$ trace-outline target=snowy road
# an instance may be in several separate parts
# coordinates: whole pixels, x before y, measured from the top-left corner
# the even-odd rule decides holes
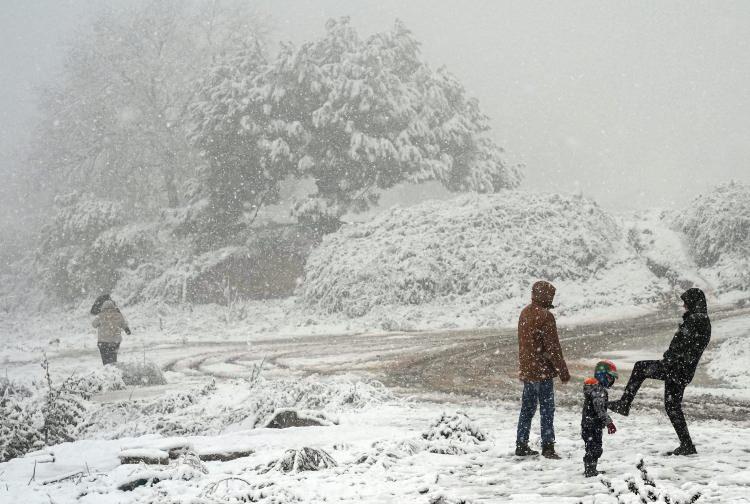
[[[261,363],[264,376],[357,375],[378,379],[401,394],[417,395],[446,394],[515,401],[519,390],[516,374],[517,364],[516,330],[477,330],[331,336],[311,336],[259,341],[246,344],[213,342],[188,345],[157,347],[149,350],[148,358],[156,361],[172,376],[168,381],[180,383],[210,376],[220,380],[250,376]],[[580,393],[578,383],[589,374],[594,363],[601,358],[614,359],[622,373],[616,390],[624,385],[634,362],[639,359],[658,358],[668,345],[679,319],[679,314],[656,313],[641,318],[560,327],[562,345],[573,377],[570,386],[557,386],[558,403],[563,407],[578,404]],[[745,422],[750,418],[750,395],[737,391],[728,392],[724,384],[708,375],[704,362],[686,393],[685,408],[688,417],[698,419],[724,419]],[[634,408],[661,408],[663,388],[660,383],[647,381]],[[714,322],[749,318],[750,309],[713,311]],[[124,359],[139,358],[139,353],[125,350]],[[717,332],[709,350],[721,340],[721,333]],[[81,357],[60,355],[63,360]],[[95,359],[95,355],[86,355],[86,359]]]

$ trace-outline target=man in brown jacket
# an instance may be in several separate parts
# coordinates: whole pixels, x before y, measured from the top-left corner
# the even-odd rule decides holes
[[[555,318],[551,311],[556,289],[551,283],[539,281],[532,286],[532,302],[521,311],[518,324],[519,356],[519,376],[524,384],[521,409],[517,428],[516,455],[520,456],[537,455],[537,451],[531,450],[528,445],[531,423],[538,404],[541,419],[542,455],[548,458],[559,459],[554,448],[554,412],[555,408],[553,378],[559,376],[563,384],[570,380],[570,376],[562,352],[558,337]]]

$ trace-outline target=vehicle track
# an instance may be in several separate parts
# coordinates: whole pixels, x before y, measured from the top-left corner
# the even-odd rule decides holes
[[[202,375],[220,379],[247,377],[254,373],[254,367],[263,360],[263,374],[290,376],[358,374],[377,379],[401,392],[412,394],[441,393],[491,399],[517,401],[520,387],[517,378],[517,343],[515,330],[481,329],[477,330],[404,333],[386,335],[318,336],[261,341],[248,345],[226,344],[207,353],[204,347],[196,347],[196,353],[170,361],[164,366],[165,370],[196,376]],[[657,356],[667,347],[679,319],[679,313],[652,313],[640,318],[559,328],[561,341],[573,378],[570,385],[557,387],[558,404],[571,407],[580,401],[579,382],[590,373],[591,362],[614,353],[647,349]],[[704,419],[719,418],[738,421],[750,420],[750,403],[707,393],[699,396],[687,395],[684,403],[687,416]],[[660,382],[647,381],[634,408],[663,409]],[[693,384],[707,388],[722,386],[700,367]],[[715,320],[737,316],[748,316],[750,310],[718,310],[711,314]],[[630,374],[625,368],[618,386],[622,387]]]

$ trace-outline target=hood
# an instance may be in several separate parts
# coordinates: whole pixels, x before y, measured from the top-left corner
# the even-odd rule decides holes
[[[545,281],[537,281],[532,288],[532,294],[531,298],[533,303],[549,309],[554,308],[553,304],[554,297],[557,289],[550,283]]]
[[[114,302],[110,300],[106,300],[102,305],[101,310],[104,311],[114,311],[116,310],[116,306]]]
[[[707,314],[707,304],[704,292],[697,288],[690,288],[681,295],[681,298],[687,307],[688,313],[700,313]]]

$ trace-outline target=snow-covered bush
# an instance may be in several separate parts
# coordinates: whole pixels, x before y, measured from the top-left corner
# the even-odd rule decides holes
[[[750,185],[732,182],[718,186],[710,192],[699,196],[691,202],[685,210],[676,216],[674,224],[677,229],[685,234],[690,253],[698,266],[709,270],[715,274],[715,281],[719,291],[742,290],[750,290]]]
[[[586,281],[607,265],[621,232],[616,222],[592,201],[577,197],[509,191],[491,195],[464,195],[448,201],[431,201],[406,208],[395,208],[378,216],[369,222],[348,225],[324,239],[322,245],[311,254],[305,269],[305,280],[299,292],[306,305],[329,312],[342,312],[351,317],[362,316],[378,305],[416,305],[438,300],[454,304],[457,298],[468,297],[486,305],[515,297],[527,298],[530,282],[536,279]]]
[[[48,363],[45,358],[43,365],[46,379],[44,384],[36,384],[36,388],[29,388],[6,381],[1,382],[0,411],[0,463],[18,457],[43,447],[74,440],[74,434],[78,426],[84,419],[87,409],[87,400],[86,383],[80,384],[77,377],[71,376],[58,385],[53,384],[48,371]]]
[[[120,374],[122,383],[127,386],[140,386],[163,385],[167,383],[163,373],[159,365],[152,361],[145,360],[143,361],[135,361],[117,362],[116,367]]]
[[[286,473],[294,473],[302,471],[316,471],[336,467],[337,463],[325,450],[305,447],[300,449],[291,449],[286,451],[282,457],[268,464],[264,471],[274,470]]]
[[[301,501],[301,499],[284,488],[277,485],[272,481],[264,481],[251,483],[246,479],[234,476],[222,478],[207,485],[201,494],[202,498],[191,500],[191,504],[245,504],[249,503],[270,504],[288,504]],[[152,504],[173,504],[173,501],[159,501]],[[174,500],[174,504],[183,504],[183,499]]]
[[[450,454],[462,454],[474,450],[481,449],[481,445],[488,439],[486,435],[463,411],[458,411],[451,415],[444,413],[420,436],[429,443],[428,450],[433,453]]]
[[[422,435],[422,438],[429,441],[444,440],[454,441],[471,444],[478,444],[487,440],[487,436],[463,411],[457,411],[453,415],[449,415],[444,412]]]
[[[81,376],[76,376],[74,383],[75,390],[87,397],[97,394],[111,391],[124,389],[127,384],[123,379],[123,373],[117,366],[103,366]]]
[[[135,400],[104,404],[89,414],[85,426],[87,436],[99,435],[114,439],[125,436],[134,436],[157,433],[167,436],[198,435],[210,435],[222,432],[229,426],[238,425],[244,428],[257,428],[266,426],[276,411],[291,408],[299,411],[314,410],[324,415],[327,423],[336,423],[335,413],[344,410],[382,403],[393,397],[379,382],[351,382],[344,380],[270,380],[260,377],[252,383],[238,382],[223,385],[219,390],[214,382],[186,390],[167,394],[155,400]],[[215,406],[216,396],[230,394],[232,399],[219,407]]]
[[[38,429],[34,429],[34,422],[35,412],[29,407],[32,391],[24,386],[13,382],[5,378],[0,378],[0,417],[2,421],[0,425],[0,462],[21,456],[42,446],[42,437]]]

